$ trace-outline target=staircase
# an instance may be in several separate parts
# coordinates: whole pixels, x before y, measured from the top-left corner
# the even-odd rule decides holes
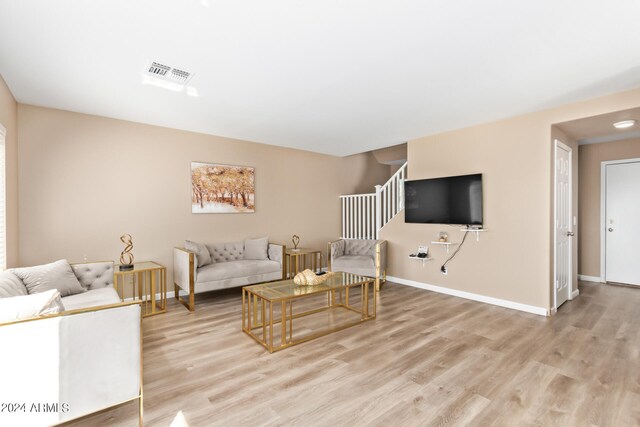
[[[340,196],[341,202],[342,224],[342,239],[377,239],[380,230],[399,212],[404,208],[403,183],[407,175],[407,163],[405,163],[383,186],[377,185],[375,193]]]

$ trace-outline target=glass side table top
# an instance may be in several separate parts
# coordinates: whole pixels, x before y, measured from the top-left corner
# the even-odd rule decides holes
[[[289,255],[304,255],[318,253],[321,251],[317,249],[305,248],[299,248],[296,250],[291,248],[287,248],[286,250],[286,254]]]
[[[119,269],[120,264],[116,264],[114,267],[114,274],[125,274],[129,273],[147,271],[161,268],[165,268],[165,267],[157,263],[150,261],[145,262],[134,262],[134,269],[121,271]]]

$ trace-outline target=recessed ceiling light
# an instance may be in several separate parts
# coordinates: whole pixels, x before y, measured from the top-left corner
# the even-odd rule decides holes
[[[622,120],[624,121],[620,121],[613,124],[614,127],[618,129],[623,129],[631,127],[635,125],[636,124],[636,120]]]

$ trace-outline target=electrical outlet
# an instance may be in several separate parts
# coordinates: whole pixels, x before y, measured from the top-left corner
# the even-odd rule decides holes
[[[442,266],[444,267],[441,267],[441,273],[444,275],[448,275],[448,270],[446,266]]]

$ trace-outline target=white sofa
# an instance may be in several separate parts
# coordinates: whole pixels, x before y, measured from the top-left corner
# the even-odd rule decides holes
[[[73,271],[85,291],[62,298],[64,310],[58,313],[0,323],[0,341],[3,349],[0,353],[0,366],[4,367],[0,384],[0,402],[13,404],[12,411],[0,412],[0,425],[23,426],[47,426],[64,422],[129,401],[137,401],[142,423],[142,329],[140,304],[136,302],[123,303],[113,287],[113,262],[80,264],[72,265]],[[23,297],[25,292],[18,287],[4,286],[0,298],[9,304],[13,297]],[[1,273],[6,280],[9,270]]]
[[[211,257],[211,263],[200,267],[197,266],[196,253],[183,247],[174,247],[174,284],[175,298],[191,311],[195,311],[195,294],[203,292],[248,285],[277,280],[283,280],[285,276],[284,263],[286,246],[267,242],[266,255],[263,259],[245,259],[245,241],[204,245]],[[188,302],[180,297],[180,290],[188,294]]]

